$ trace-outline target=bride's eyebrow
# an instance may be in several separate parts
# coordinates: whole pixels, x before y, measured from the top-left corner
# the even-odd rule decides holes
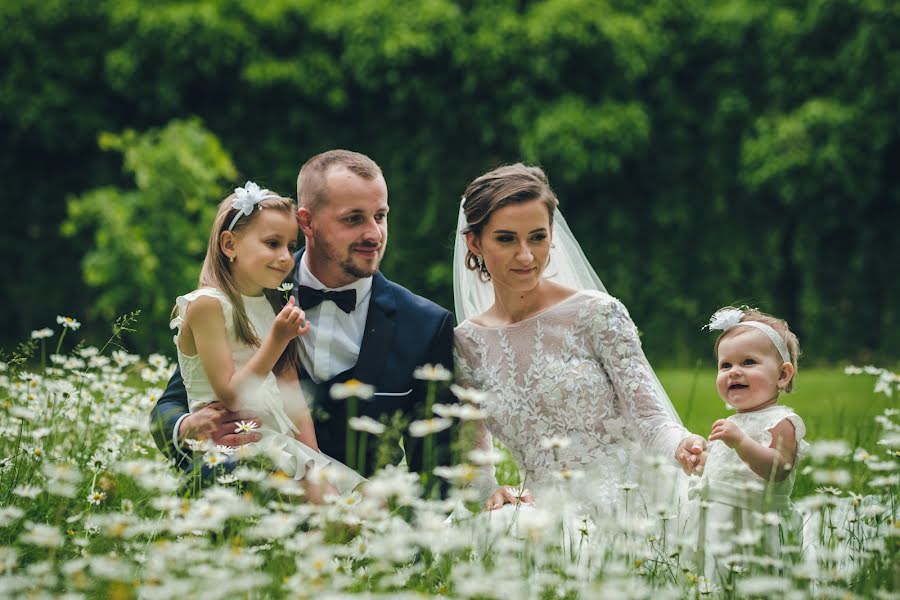
[[[501,233],[506,234],[516,234],[517,232],[509,230],[498,229],[491,232],[495,234]],[[547,227],[542,227],[530,231],[529,233],[545,232],[547,231]]]

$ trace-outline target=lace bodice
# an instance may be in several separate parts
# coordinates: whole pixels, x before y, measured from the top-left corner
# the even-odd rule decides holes
[[[767,482],[748,467],[740,458],[734,450],[721,441],[715,440],[708,445],[709,454],[703,474],[704,483],[714,489],[721,486],[722,482],[730,486],[741,487],[742,483],[749,482],[751,486],[743,486],[751,496],[755,489],[758,496],[763,494],[761,487]],[[733,414],[727,418],[733,422],[749,437],[764,447],[770,447],[772,443],[771,428],[787,418],[794,426],[797,442],[797,456],[795,462],[799,463],[809,444],[803,439],[806,432],[803,420],[790,408],[777,404],[761,410]],[[782,481],[772,483],[768,494],[786,497],[790,496],[796,475],[796,469],[792,469],[787,477]]]
[[[455,330],[455,358],[461,383],[490,393],[484,404],[486,430],[509,448],[529,486],[549,485],[563,468],[584,472],[593,483],[594,502],[615,501],[615,484],[633,476],[641,451],[651,451],[673,458],[676,446],[689,433],[670,415],[657,393],[656,381],[641,348],[637,330],[621,302],[602,292],[581,291],[531,318],[506,327],[482,327],[467,319]],[[541,440],[555,436],[566,437],[571,444],[557,450],[558,461]]]

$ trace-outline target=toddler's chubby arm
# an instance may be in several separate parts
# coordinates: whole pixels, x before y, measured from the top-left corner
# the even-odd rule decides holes
[[[277,316],[270,331],[261,342],[259,349],[241,369],[235,372],[223,314],[219,301],[212,297],[202,296],[193,301],[187,308],[182,334],[191,339],[178,340],[182,348],[193,346],[200,357],[204,370],[216,396],[229,411],[240,409],[237,390],[248,380],[264,378],[272,369],[289,341],[295,337],[306,333],[310,327],[302,310],[295,306],[293,297]]]
[[[794,426],[788,419],[784,419],[770,429],[772,436],[772,443],[770,447],[765,447],[751,439],[734,422],[724,419],[720,419],[713,423],[710,441],[720,440],[735,451],[754,473],[767,480],[774,475],[774,481],[781,481],[785,479],[795,463],[797,452],[796,434]]]

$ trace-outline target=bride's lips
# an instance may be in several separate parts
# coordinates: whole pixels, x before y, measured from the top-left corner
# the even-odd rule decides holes
[[[536,266],[531,268],[525,269],[511,269],[512,272],[521,275],[526,275],[530,274],[534,271],[536,270]]]

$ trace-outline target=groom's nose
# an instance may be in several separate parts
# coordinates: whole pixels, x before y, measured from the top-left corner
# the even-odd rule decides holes
[[[368,220],[363,235],[363,239],[368,242],[381,243],[383,236],[382,230],[378,222],[374,218]]]

